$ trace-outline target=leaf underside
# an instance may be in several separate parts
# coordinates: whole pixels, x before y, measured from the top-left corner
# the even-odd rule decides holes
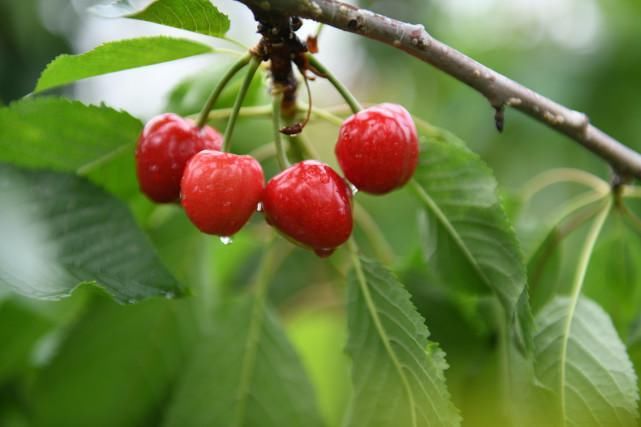
[[[165,426],[184,426],[203,427],[207,426],[254,427],[318,427],[322,425],[312,387],[297,356],[273,314],[253,297],[245,297],[227,307],[219,314],[213,334],[202,341],[185,370],[165,419]]]
[[[164,406],[173,384],[191,353],[193,324],[189,329],[182,327],[183,320],[190,316],[184,301],[150,300],[140,304],[121,306],[101,297],[90,304],[84,316],[70,328],[52,360],[39,371],[30,394],[32,405],[33,425],[50,426],[135,427],[145,425],[158,425],[159,412]]]
[[[0,163],[0,205],[3,211],[0,220],[0,287],[6,287],[20,294],[33,298],[56,299],[68,296],[80,284],[89,283],[99,285],[121,302],[133,302],[151,296],[180,296],[185,291],[164,268],[144,234],[139,230],[125,205],[83,178],[63,173],[30,171]]]

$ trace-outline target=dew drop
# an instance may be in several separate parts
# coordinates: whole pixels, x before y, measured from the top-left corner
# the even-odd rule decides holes
[[[313,250],[317,256],[321,258],[325,258],[330,256],[335,250],[335,248],[317,248]]]
[[[355,196],[358,192],[359,191],[357,187],[350,183],[349,186],[352,193],[352,195],[354,195]]]
[[[263,212],[263,206],[262,202],[260,202],[257,204],[256,211],[259,212]]]
[[[231,237],[229,236],[222,236],[221,235],[220,240],[223,245],[230,245],[233,241]]]

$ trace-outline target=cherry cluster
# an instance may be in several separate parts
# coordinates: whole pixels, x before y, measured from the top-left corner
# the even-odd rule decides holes
[[[242,228],[261,204],[266,221],[295,243],[311,249],[321,257],[328,256],[349,238],[353,229],[351,184],[363,192],[374,194],[384,194],[402,186],[411,178],[418,162],[418,141],[416,129],[410,114],[399,104],[381,104],[358,112],[344,121],[340,129],[335,153],[345,179],[329,166],[316,160],[305,160],[289,167],[265,183],[263,171],[258,161],[250,156],[221,152],[223,139],[220,133],[209,126],[198,127],[194,122],[170,113],[161,115],[148,122],[139,138],[136,153],[137,174],[141,190],[153,201],[160,203],[180,202],[192,223],[204,233],[226,237],[231,236]]]

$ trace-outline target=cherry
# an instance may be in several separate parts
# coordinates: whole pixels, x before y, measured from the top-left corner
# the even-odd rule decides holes
[[[419,148],[416,128],[410,114],[400,105],[387,103],[371,107],[353,115],[344,121],[340,129],[338,141],[335,147],[335,153],[346,178],[360,190],[371,194],[384,194],[402,186],[412,177],[417,165]]]
[[[313,250],[321,257],[329,256],[335,249],[349,238],[353,224],[352,220],[351,191],[347,183],[330,167],[317,161],[307,160],[290,167],[271,179],[266,186],[263,197],[263,209],[268,223],[296,242]]]
[[[211,150],[204,150],[193,156],[185,168],[181,183],[181,202],[187,215],[194,225],[204,233],[222,236],[230,236],[239,231],[255,211],[261,199],[264,186],[264,176],[260,164],[252,157],[244,155],[238,155]]]
[[[178,201],[180,193],[180,183],[186,163],[194,155],[204,149],[220,150],[222,143],[222,136],[212,128],[205,125],[201,130],[190,120],[171,113],[167,113],[155,117],[146,124],[138,140],[136,151],[136,166],[138,179],[141,190],[152,200],[159,203],[165,203]]]

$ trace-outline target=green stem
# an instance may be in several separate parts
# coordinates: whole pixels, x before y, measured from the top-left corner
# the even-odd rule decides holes
[[[543,172],[528,181],[522,188],[522,200],[526,203],[538,193],[548,187],[559,183],[568,182],[573,182],[591,188],[596,192],[602,194],[607,194],[610,189],[609,184],[596,176],[581,170],[569,168],[558,168]]]
[[[234,421],[231,425],[238,427],[245,425],[245,418],[247,402],[251,395],[250,390],[251,381],[254,374],[258,348],[261,338],[261,334],[266,313],[266,299],[268,286],[275,272],[282,263],[288,253],[279,253],[275,247],[273,233],[267,245],[265,254],[262,258],[253,285],[253,289],[255,293],[247,338],[245,345],[245,350],[241,364],[240,381],[236,396],[237,402],[236,408],[234,416]]]
[[[395,255],[391,245],[387,241],[378,225],[364,207],[358,203],[354,203],[354,218],[361,229],[368,239],[374,251],[379,259],[386,265],[392,265],[395,259]]]
[[[329,123],[340,127],[343,123],[344,119],[324,109],[312,107],[311,114],[328,122]],[[301,107],[301,109],[303,108],[305,107]]]
[[[198,127],[202,127],[206,124],[209,114],[220,95],[229,82],[235,75],[239,71],[247,65],[252,57],[252,54],[246,54],[238,60],[226,73],[214,89],[203,108],[200,114],[197,124]]]
[[[296,145],[300,147],[303,154],[305,158],[312,159],[318,159],[321,157],[317,151],[313,146],[309,140],[306,133],[301,133],[301,134],[290,136],[290,145]]]
[[[565,395],[566,381],[566,364],[569,336],[574,315],[579,299],[591,256],[593,252],[596,242],[611,209],[613,204],[612,198],[609,198],[606,204],[594,221],[591,227],[580,254],[579,258],[579,262],[571,291],[570,302],[568,309],[567,317],[565,321],[562,345],[561,347],[560,376],[561,416],[562,425],[565,425],[566,415],[566,399]]]
[[[641,187],[635,186],[625,186],[623,190],[623,197],[626,198],[641,198]]]
[[[231,145],[231,140],[237,117],[252,80],[261,62],[261,59],[252,55],[250,59],[249,69],[244,79],[234,103],[233,108],[226,127],[223,139],[223,143],[222,152],[229,152]]]
[[[353,113],[355,114],[362,110],[362,106],[360,104],[350,91],[321,63],[317,60],[315,56],[311,55],[307,55],[308,60],[310,64],[326,77],[332,84],[350,107]]]
[[[281,137],[280,126],[281,110],[282,94],[278,93],[274,93],[272,101],[272,116],[273,128],[274,142],[276,149],[277,158],[280,170],[286,170],[290,165],[285,151],[283,146],[282,135]]]
[[[317,40],[320,35],[324,27],[324,25],[323,23],[319,23],[316,29],[314,36]]]
[[[552,226],[550,229],[557,226],[574,213],[586,207],[603,199],[609,195],[605,194],[601,194],[590,191],[590,192],[580,194],[571,199],[554,214],[549,222]],[[537,243],[531,247],[537,248],[527,255],[527,262],[529,262],[531,258],[545,242],[547,236],[540,237]]]
[[[259,106],[254,106],[242,107],[238,113],[239,117],[269,117],[271,114],[271,105],[263,105]],[[229,117],[233,113],[233,108],[221,108],[210,112],[208,115],[208,120],[225,119]]]

